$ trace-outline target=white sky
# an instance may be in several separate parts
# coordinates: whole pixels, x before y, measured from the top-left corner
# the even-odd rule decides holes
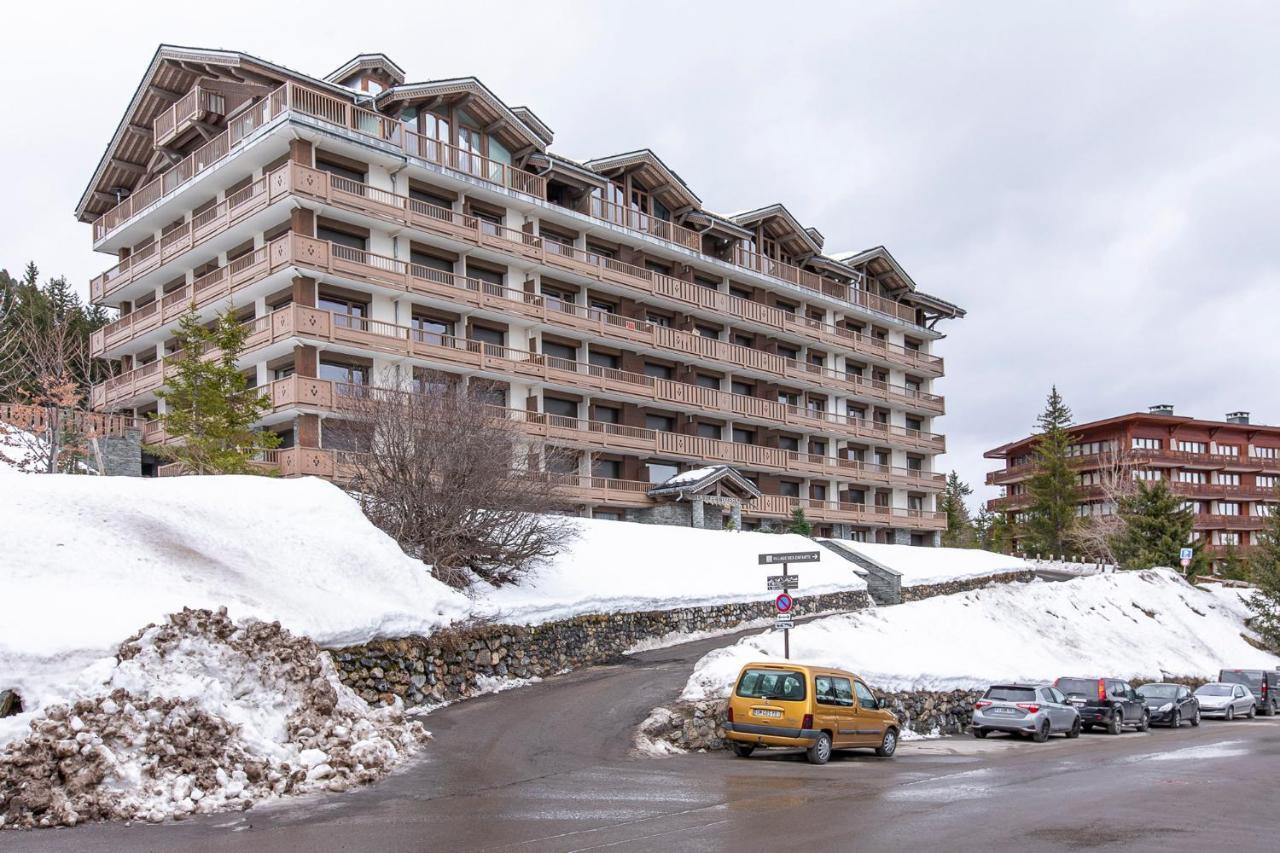
[[[65,274],[81,288],[112,261],[91,252],[89,228],[74,221],[73,209],[158,43],[237,49],[319,76],[361,51],[385,51],[415,80],[476,75],[509,104],[529,104],[556,132],[555,150],[580,159],[650,146],[715,210],[731,211],[779,201],[824,233],[829,251],[887,245],[923,289],[966,307],[969,318],[945,325],[947,416],[938,423],[951,449],[940,465],[955,468],[985,496],[983,451],[1027,433],[1051,383],[1057,383],[1080,421],[1172,402],[1180,413],[1215,418],[1237,408],[1253,411],[1255,422],[1280,423],[1280,392],[1274,341],[1280,286],[1277,201],[1280,197],[1280,3],[787,3],[727,2],[394,4],[388,12],[319,0],[304,4],[10,4],[5,11],[0,156],[6,175],[0,218],[0,265],[16,273],[31,258],[48,274]]]

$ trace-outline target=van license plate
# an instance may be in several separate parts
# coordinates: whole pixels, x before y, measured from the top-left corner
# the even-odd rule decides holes
[[[755,708],[752,712],[754,716],[773,718],[779,718],[783,716],[782,711],[778,710]]]

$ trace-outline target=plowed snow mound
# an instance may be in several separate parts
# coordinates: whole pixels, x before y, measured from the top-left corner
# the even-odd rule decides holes
[[[31,732],[0,752],[0,827],[56,826],[101,819],[159,820],[227,809],[243,809],[264,798],[320,790],[338,791],[379,778],[430,738],[419,723],[405,719],[400,705],[373,709],[339,681],[331,661],[311,640],[293,635],[276,624],[250,620],[233,622],[224,611],[183,610],[159,625],[150,625],[121,645],[102,692],[69,705],[52,705],[31,722]]]

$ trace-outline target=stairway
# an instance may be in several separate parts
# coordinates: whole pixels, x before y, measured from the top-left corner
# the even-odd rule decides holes
[[[901,574],[884,567],[867,559],[841,544],[839,540],[817,539],[817,543],[857,566],[855,571],[866,580],[870,597],[878,606],[901,604]]]

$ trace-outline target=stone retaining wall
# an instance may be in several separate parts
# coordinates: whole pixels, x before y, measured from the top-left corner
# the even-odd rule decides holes
[[[979,589],[994,583],[1009,583],[1030,582],[1037,577],[1033,570],[1028,569],[1004,573],[953,580],[940,583],[901,587],[900,598],[902,603],[943,595],[947,595]]]
[[[397,696],[410,706],[456,700],[475,692],[479,678],[538,678],[614,659],[641,641],[676,633],[725,630],[775,615],[772,600],[670,610],[589,615],[534,626],[484,625],[442,631],[427,637],[412,637],[330,650],[341,679],[369,702],[389,703]],[[871,606],[865,591],[850,591],[825,595],[796,597],[796,611],[803,615],[854,610]]]

